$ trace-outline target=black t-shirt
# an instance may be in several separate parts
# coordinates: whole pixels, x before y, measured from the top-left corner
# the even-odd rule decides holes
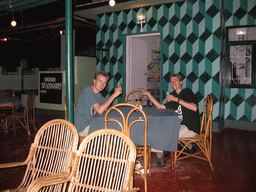
[[[177,111],[174,112],[176,112],[181,120],[181,124],[187,126],[187,128],[199,134],[200,132],[199,113],[197,109],[197,111],[193,111],[184,107],[177,102],[172,101],[165,104],[164,104],[166,108],[171,108]],[[194,94],[189,88],[186,88],[182,90],[179,95],[174,95],[176,96],[182,100],[183,100],[190,103],[195,103],[197,106],[197,100]]]

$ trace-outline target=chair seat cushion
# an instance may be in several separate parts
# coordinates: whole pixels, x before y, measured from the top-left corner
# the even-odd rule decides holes
[[[11,103],[15,106],[16,109],[19,109],[22,105],[22,103],[21,103],[19,98],[17,97],[7,97],[3,98],[0,98],[0,104]]]

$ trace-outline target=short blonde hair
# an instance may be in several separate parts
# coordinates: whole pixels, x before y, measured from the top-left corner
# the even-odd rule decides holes
[[[171,74],[170,76],[170,80],[172,77],[177,77],[181,82],[182,80],[182,78],[179,74],[175,73],[176,74]]]
[[[99,75],[101,75],[107,78],[108,79],[109,79],[109,75],[105,72],[103,71],[99,71],[95,73],[94,79],[96,80]]]

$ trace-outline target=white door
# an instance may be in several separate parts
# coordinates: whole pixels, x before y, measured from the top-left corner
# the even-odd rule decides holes
[[[151,60],[151,51],[153,47],[158,46],[159,46],[160,42],[160,33],[153,33],[151,34],[135,35],[127,36],[126,39],[126,89],[126,93],[127,93],[132,90],[138,88],[142,88],[146,90],[147,90],[147,66],[150,64]]]

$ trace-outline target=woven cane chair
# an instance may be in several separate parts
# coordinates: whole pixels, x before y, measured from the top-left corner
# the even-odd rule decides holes
[[[148,105],[152,106],[152,101],[146,96],[141,93],[140,89],[135,89],[131,91],[126,95],[125,99],[125,103],[129,103],[133,104],[137,106],[148,106]]]
[[[0,112],[0,127],[2,127],[4,131],[5,137],[7,136],[9,127],[10,127],[12,121],[12,127],[16,138],[17,135],[16,130],[16,126],[15,117],[16,109],[12,103],[7,103],[5,104],[0,104],[0,109],[3,110],[1,114]],[[11,119],[11,121],[8,120]]]
[[[6,136],[7,136],[8,130],[11,124],[16,138],[17,134],[16,131],[16,127],[15,116],[16,110],[15,106],[11,103],[3,103],[5,104],[0,104],[0,106],[1,110],[5,110],[6,113],[1,113],[0,116],[0,127],[2,127],[4,131],[5,135]],[[1,89],[0,92],[0,99],[3,98],[15,98],[15,91],[11,89]],[[8,120],[11,119],[11,121]]]
[[[0,92],[0,98],[13,97],[15,97],[15,91],[11,89],[1,89]]]
[[[176,167],[176,161],[182,159],[188,158],[189,157],[193,157],[204,160],[209,162],[212,171],[214,171],[211,160],[212,139],[212,117],[213,103],[213,99],[211,94],[209,94],[206,98],[205,100],[202,119],[200,131],[200,134],[198,134],[194,137],[184,138],[179,138],[178,143],[185,141],[186,144],[184,146],[182,150],[177,150],[175,153],[174,161]],[[190,143],[197,145],[199,147],[199,151],[193,154],[189,154],[184,151],[186,148]]]
[[[56,119],[50,121],[45,124],[39,129],[31,146],[27,159],[23,162],[0,164],[0,168],[8,168],[20,166],[27,165],[27,167],[22,183],[15,189],[9,191],[20,191],[18,192],[29,191],[27,189],[32,182],[37,179],[46,176],[69,171],[72,165],[74,159],[74,153],[76,152],[79,138],[78,133],[74,125],[66,120],[60,119]],[[44,191],[60,191],[61,188],[65,188],[66,184],[64,185],[60,185],[49,188],[44,188]]]
[[[28,135],[31,135],[30,129],[30,125],[33,126],[33,127],[36,132],[35,117],[35,93],[30,92],[26,94],[25,105],[26,106],[18,110],[17,111],[15,114],[15,118],[20,125],[24,128],[26,129]]]
[[[105,115],[104,119],[105,123],[105,128],[108,129],[108,124],[109,122],[113,122],[117,123],[120,127],[123,133],[129,137],[130,137],[130,133],[133,125],[137,123],[141,122],[143,125],[142,129],[144,129],[144,145],[138,145],[136,146],[137,154],[137,158],[142,157],[143,157],[143,167],[139,168],[136,164],[135,167],[135,172],[137,172],[140,174],[134,174],[135,177],[140,179],[144,181],[145,189],[146,192],[147,190],[147,171],[149,168],[149,174],[151,177],[151,147],[147,145],[147,117],[144,111],[138,107],[132,104],[126,103],[121,103],[115,105],[108,109],[108,110]],[[109,113],[114,110],[118,112],[119,113],[122,120],[122,122],[121,122],[116,119],[112,119],[108,118]],[[131,115],[136,112],[140,114],[140,116],[138,119],[131,121],[130,119]],[[121,109],[123,107],[128,107],[129,111],[127,115],[124,114]]]
[[[31,192],[38,191],[43,186],[53,186],[57,184],[65,183],[69,182],[68,192],[81,191],[107,191],[111,192],[124,191],[138,191],[140,188],[132,188],[132,178],[136,157],[136,149],[134,144],[129,137],[119,131],[111,129],[101,129],[88,135],[82,142],[76,155],[74,165],[71,173],[64,173],[43,178],[34,182],[29,189]]]

